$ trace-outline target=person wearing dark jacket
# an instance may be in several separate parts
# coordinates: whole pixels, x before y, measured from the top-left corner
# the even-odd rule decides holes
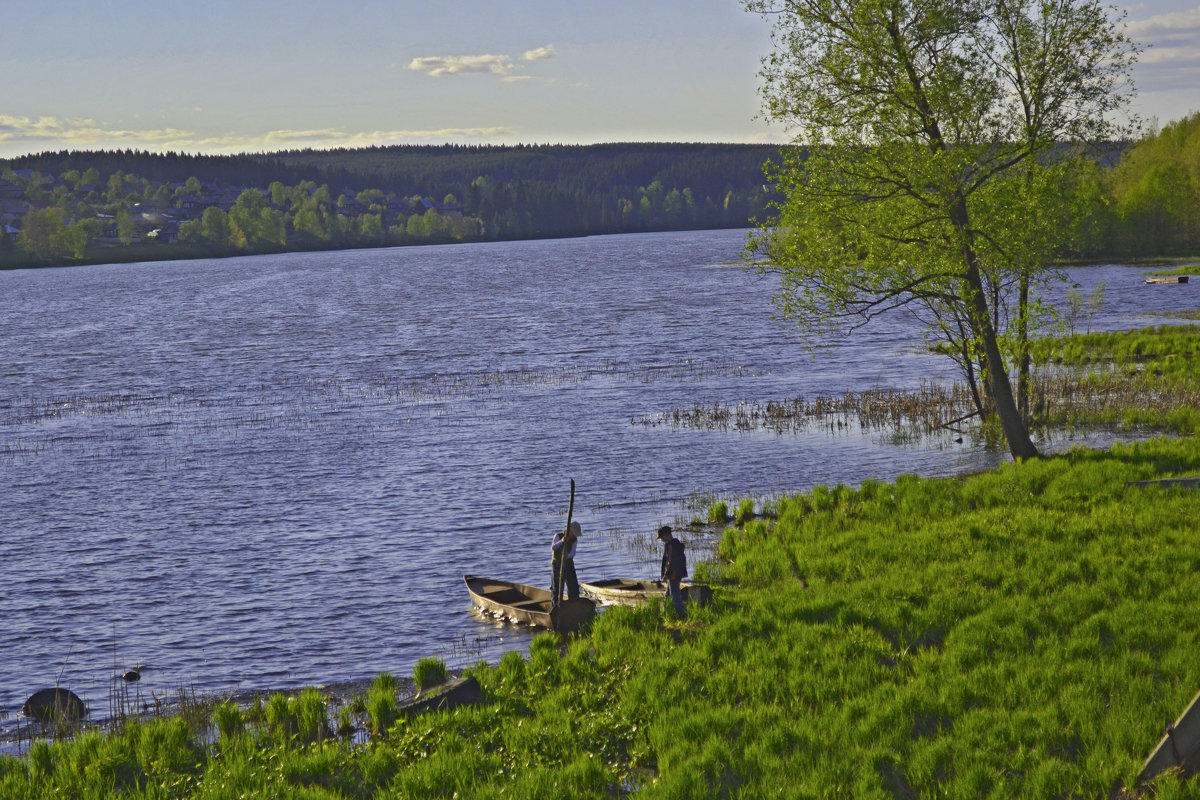
[[[658,539],[664,543],[664,550],[662,559],[661,580],[667,584],[666,597],[670,599],[677,615],[681,619],[685,619],[687,615],[686,608],[683,602],[680,582],[687,577],[687,570],[685,553],[683,543],[674,537],[670,526],[664,525],[658,531]]]

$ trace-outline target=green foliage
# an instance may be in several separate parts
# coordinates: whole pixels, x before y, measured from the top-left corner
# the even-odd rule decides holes
[[[1190,264],[1167,270],[1154,270],[1150,274],[1156,276],[1193,276],[1200,277],[1200,264]]]
[[[293,711],[295,715],[298,733],[302,741],[310,742],[325,738],[328,734],[328,716],[324,698],[318,690],[310,687],[302,690],[293,702]]]
[[[428,688],[442,684],[447,680],[448,675],[445,663],[440,658],[426,657],[419,660],[414,667],[413,676],[419,691],[423,691]]]
[[[740,501],[734,513],[734,521],[740,525],[754,518],[755,514],[754,507],[754,500],[751,498],[747,498]]]
[[[713,503],[708,512],[708,521],[711,523],[722,524],[729,520],[729,514],[727,502],[722,501],[718,501]]]
[[[1200,112],[1172,123],[1129,148],[1108,177],[1115,217],[1111,240],[1113,250],[1126,256],[1193,254],[1200,245],[1200,158]]]
[[[371,688],[377,690],[395,693],[396,689],[396,684],[395,677],[389,672],[383,671],[374,680]]]
[[[212,713],[213,723],[222,739],[231,739],[243,733],[245,729],[245,723],[239,707],[234,701],[226,701],[214,705]]]
[[[986,372],[989,408],[977,407],[998,416],[1012,455],[1024,458],[1038,454],[1013,395],[1003,346],[1023,352],[1033,311],[1028,287],[1049,279],[1048,260],[1069,241],[1080,213],[1069,188],[1089,172],[1062,147],[1065,142],[1087,143],[1111,137],[1111,112],[1129,101],[1117,87],[1125,80],[1133,49],[1120,27],[1082,0],[1041,7],[1031,4],[965,5],[948,0],[909,4],[816,0],[778,8],[768,0],[746,0],[747,7],[773,19],[776,49],[763,63],[766,114],[796,129],[796,145],[773,175],[785,200],[752,237],[746,253],[750,266],[782,276],[774,304],[816,344],[830,332],[852,331],[886,310],[917,307],[932,339],[942,344],[972,386]],[[956,53],[954,58],[917,56],[913,53]]]
[[[1036,342],[1031,354],[1039,367],[1071,367],[1074,377],[1036,385],[1034,393],[1035,407],[1057,409],[1049,421],[1059,425],[1103,424],[1120,425],[1128,428],[1193,433],[1199,431],[1197,410],[1200,406],[1200,392],[1194,379],[1200,357],[1200,328],[1191,324],[1144,329],[1137,331],[1097,333]]]
[[[64,232],[53,250],[37,219],[22,258],[0,251],[4,266],[20,261],[47,263],[84,258],[88,240],[100,238],[85,226],[65,226],[64,218],[103,213],[119,218],[115,239],[147,259],[315,249],[687,229],[741,227],[763,212],[773,197],[762,184],[762,163],[778,159],[777,147],[760,145],[626,144],[622,145],[525,147],[399,147],[218,157],[141,153],[48,153],[0,162],[0,166],[37,169],[32,179],[16,179],[40,216],[48,206],[57,208]],[[215,209],[227,218],[193,216],[180,224],[178,235],[182,253],[167,250],[156,240],[138,239],[158,224],[130,214],[133,203],[144,203],[155,214],[169,209],[195,216],[199,205]],[[93,261],[121,258],[98,246],[85,256]]]
[[[54,771],[54,760],[55,750],[47,741],[37,741],[31,744],[30,749],[27,755],[29,773],[34,782],[50,777]]]
[[[328,736],[328,714],[323,696],[315,688],[305,688],[296,696],[290,697],[279,693],[271,695],[267,702],[265,709],[266,732],[270,740],[280,743],[285,743],[293,739],[303,742],[312,742],[320,740]]]
[[[66,258],[78,259],[83,257],[87,236],[87,226],[80,224],[67,225],[62,210],[55,207],[32,209],[26,214],[18,240],[18,246],[36,260],[50,262]]]
[[[370,724],[371,731],[374,736],[382,736],[395,722],[398,716],[398,707],[395,681],[394,676],[387,672],[383,672],[377,677],[368,691],[366,702],[366,708]]]

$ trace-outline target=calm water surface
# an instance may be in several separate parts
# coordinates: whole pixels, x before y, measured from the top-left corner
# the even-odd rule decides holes
[[[986,467],[1005,457],[946,440],[904,446],[850,431],[788,434],[684,430],[632,423],[676,409],[953,380],[948,363],[921,353],[919,335],[901,318],[870,329],[814,360],[798,347],[793,330],[770,319],[773,280],[749,275],[737,265],[743,232],[721,231],[0,272],[0,714],[5,727],[32,691],[61,682],[104,711],[118,671],[144,664],[143,696],[172,695],[181,685],[204,691],[280,688],[409,673],[417,659],[434,654],[457,666],[526,646],[529,631],[492,624],[471,613],[461,576],[468,572],[548,584],[550,536],[564,524],[570,478],[577,482],[575,515],[585,531],[577,564],[582,578],[655,576],[654,528],[698,514],[690,504],[913,473],[944,475]],[[1104,280],[1106,303],[1092,327],[1124,328],[1159,322],[1143,312],[1196,307],[1196,286],[1143,287],[1141,269],[1113,266],[1072,272],[1085,294]]]

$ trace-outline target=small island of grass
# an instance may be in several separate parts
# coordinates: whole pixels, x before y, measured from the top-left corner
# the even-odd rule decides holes
[[[1155,277],[1190,276],[1200,276],[1200,264],[1190,264],[1167,270],[1154,271],[1148,274]]]

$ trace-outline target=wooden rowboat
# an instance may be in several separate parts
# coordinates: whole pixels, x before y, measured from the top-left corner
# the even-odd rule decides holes
[[[592,596],[604,603],[631,605],[638,605],[644,603],[651,597],[664,597],[666,590],[666,583],[662,581],[615,578],[580,583],[583,592]],[[685,581],[681,585],[684,602],[692,600],[704,605],[711,600],[711,591],[706,584],[692,584]]]
[[[504,580],[465,575],[464,579],[473,602],[482,612],[511,622],[545,628],[559,632],[568,633],[576,631],[595,615],[595,602],[589,599],[562,600],[558,608],[552,608],[550,591],[542,588]]]
[[[1197,694],[1172,725],[1167,726],[1166,731],[1157,746],[1146,759],[1138,778],[1138,785],[1150,780],[1166,769],[1178,768],[1186,775],[1194,774],[1200,766],[1200,702],[1200,694]]]

